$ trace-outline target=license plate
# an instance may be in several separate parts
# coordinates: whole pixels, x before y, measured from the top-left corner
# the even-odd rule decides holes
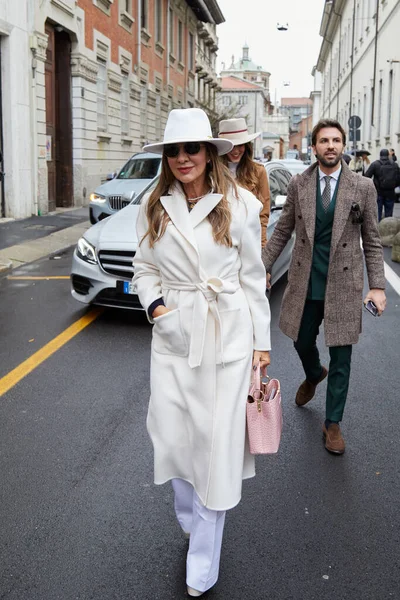
[[[117,290],[121,293],[129,295],[136,295],[136,286],[130,281],[118,281],[117,284]]]

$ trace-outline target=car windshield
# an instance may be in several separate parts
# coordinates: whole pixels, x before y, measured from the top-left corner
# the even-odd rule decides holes
[[[117,179],[153,179],[157,174],[161,158],[136,158],[134,157],[129,160],[118,174]]]

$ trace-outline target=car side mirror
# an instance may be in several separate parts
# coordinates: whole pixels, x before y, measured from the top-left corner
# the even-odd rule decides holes
[[[108,181],[113,180],[116,176],[116,172],[112,172],[114,173],[107,174],[106,179]]]
[[[275,198],[275,203],[274,201],[275,207],[281,208],[285,204],[287,197],[286,195],[277,195]]]

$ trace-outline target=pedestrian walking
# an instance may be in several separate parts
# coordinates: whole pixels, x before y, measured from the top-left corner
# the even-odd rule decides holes
[[[390,149],[389,153],[390,155],[390,160],[394,162],[397,162],[397,157],[395,153],[395,150],[394,149]]]
[[[378,207],[378,220],[382,221],[384,211],[384,218],[393,216],[393,209],[396,196],[395,188],[400,185],[400,169],[397,163],[389,159],[389,153],[387,149],[381,149],[380,154],[380,159],[373,162],[365,173],[366,177],[373,178],[376,190],[378,195],[377,199]]]
[[[350,170],[356,173],[362,174],[363,172],[363,160],[361,156],[357,155],[358,156],[353,156],[349,164],[349,166]]]
[[[383,253],[377,226],[376,209],[376,192],[369,180],[352,173],[342,158],[346,135],[339,121],[325,119],[316,124],[312,132],[312,147],[317,161],[304,172],[293,177],[289,183],[287,199],[273,234],[263,252],[263,259],[268,273],[294,232],[296,236],[287,285],[281,306],[280,327],[285,334],[292,338],[307,377],[298,389],[295,401],[298,407],[305,406],[315,395],[317,385],[328,376],[326,400],[326,419],[323,425],[326,449],[335,454],[342,454],[346,447],[340,428],[349,385],[352,346],[357,343],[361,330],[363,278],[363,253],[365,258],[370,288],[364,302],[373,301],[380,315],[386,306]],[[316,342],[322,320],[324,324],[325,339],[330,355],[329,370],[321,364]],[[361,236],[364,248],[359,245]]]
[[[138,219],[137,230],[139,244],[134,260],[134,282],[141,302],[153,327],[151,354],[151,395],[146,425],[154,447],[155,484],[172,481],[177,519],[184,532],[190,537],[187,559],[187,589],[190,596],[200,596],[215,584],[218,576],[225,512],[239,504],[243,479],[254,476],[254,458],[250,455],[246,438],[245,412],[252,364],[265,368],[269,364],[270,336],[270,310],[265,294],[265,272],[260,253],[261,230],[259,216],[261,204],[249,191],[238,188],[218,156],[230,151],[234,145],[229,140],[213,138],[208,118],[201,109],[173,109],[169,115],[162,142],[145,146],[144,151],[163,153],[160,180],[154,191],[144,199]]]
[[[362,157],[363,164],[362,169],[362,174],[365,175],[370,165],[370,161],[367,154],[363,152]]]
[[[264,165],[256,163],[253,159],[253,148],[252,141],[258,137],[260,133],[249,134],[245,119],[243,118],[235,118],[221,121],[219,125],[219,138],[230,140],[234,145],[233,149],[224,156],[224,161],[238,185],[250,191],[259,199],[263,206],[260,216],[262,231],[261,243],[263,248],[267,241],[267,229],[270,212],[270,192],[267,174]]]

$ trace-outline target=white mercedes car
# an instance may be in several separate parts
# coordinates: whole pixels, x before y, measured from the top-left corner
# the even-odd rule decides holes
[[[136,221],[143,196],[155,187],[159,177],[155,177],[152,186],[141,193],[127,206],[113,215],[91,226],[79,241],[74,251],[71,272],[72,296],[77,300],[85,304],[95,304],[104,306],[143,310],[132,284],[133,268],[132,263],[137,247]],[[271,196],[271,214],[268,227],[267,238],[271,237],[286,198],[288,184],[291,177],[290,171],[281,164],[267,163],[266,168],[270,184]],[[272,286],[288,271],[294,241],[293,236],[276,262],[272,271]]]

